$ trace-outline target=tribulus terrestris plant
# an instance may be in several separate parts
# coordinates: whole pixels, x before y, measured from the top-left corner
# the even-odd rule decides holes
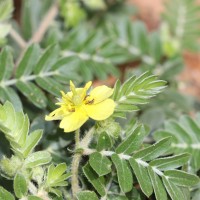
[[[188,115],[180,115],[196,108],[178,90],[179,83],[176,78],[183,68],[182,52],[187,49],[197,50],[197,39],[199,35],[197,23],[199,21],[198,8],[193,1],[184,0],[168,1],[163,17],[164,21],[159,30],[149,32],[144,23],[138,20],[130,21],[130,15],[136,15],[128,7],[123,0],[76,0],[50,0],[46,1],[34,0],[22,0],[19,11],[13,0],[0,0],[0,133],[0,200],[99,200],[181,200],[199,200],[200,140],[199,113],[193,118]],[[125,63],[135,66],[128,69],[119,66]],[[15,11],[15,17],[11,16]]]

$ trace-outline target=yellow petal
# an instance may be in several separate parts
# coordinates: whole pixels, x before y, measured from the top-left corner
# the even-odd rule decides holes
[[[91,87],[92,83],[91,81],[90,81],[86,83],[84,87],[84,88],[86,91]]]
[[[89,117],[95,120],[103,120],[109,117],[113,114],[115,106],[115,104],[113,100],[111,99],[107,99],[97,104],[85,105],[84,106],[85,109]]]
[[[91,98],[95,99],[94,100],[94,104],[101,102],[106,99],[110,97],[113,93],[113,89],[108,87],[104,85],[103,86],[99,86],[93,89],[90,94]]]
[[[63,102],[68,103],[66,104],[71,103],[71,98],[67,95],[69,94],[65,94],[64,91],[60,91],[62,95],[62,98]]]
[[[80,108],[76,108],[76,111],[71,113],[71,114],[68,115],[63,118],[60,124],[60,128],[63,128],[64,130],[64,132],[71,132],[76,130],[82,126],[88,119],[89,118],[84,110]]]
[[[84,88],[83,89],[81,94],[80,94],[82,101],[83,101],[86,95],[89,88],[91,87],[92,83],[91,81],[90,81],[86,83]]]
[[[76,89],[74,84],[70,79],[70,89],[73,94],[76,94]]]
[[[82,100],[84,99],[86,95],[89,88],[91,87],[92,83],[91,81],[90,81],[86,83],[84,87],[85,88],[75,88],[76,94],[80,96]],[[72,92],[67,92],[67,94],[66,94],[71,100],[73,96],[73,92],[71,91]],[[70,82],[70,85],[74,83],[72,83]],[[73,87],[75,85],[71,86]]]
[[[48,115],[45,116],[45,120],[49,121],[54,120],[59,120],[64,118],[62,117],[64,117],[70,113],[66,111],[61,107],[57,109],[52,112]]]

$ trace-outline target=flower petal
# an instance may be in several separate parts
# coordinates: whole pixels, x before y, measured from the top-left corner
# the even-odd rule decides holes
[[[82,100],[84,99],[86,95],[89,88],[91,87],[92,83],[91,81],[90,81],[86,83],[84,87],[85,88],[75,88],[76,93],[80,96]],[[69,93],[68,91],[66,95],[67,95],[71,100],[73,96],[73,92],[71,90]]]
[[[76,108],[76,111],[71,113],[71,114],[68,115],[63,118],[60,124],[60,128],[63,128],[64,130],[64,132],[71,132],[76,130],[82,126],[88,119],[89,118],[85,111],[84,110],[80,108]]]
[[[103,120],[107,118],[113,114],[115,106],[115,102],[111,99],[107,99],[97,104],[85,105],[84,106],[85,109],[89,117],[95,120]]]
[[[68,112],[61,107],[59,108],[58,108],[52,112],[50,114],[45,116],[45,120],[49,121],[54,120],[60,120],[64,118],[65,116],[69,114],[69,112]]]
[[[90,92],[90,95],[93,99],[94,97],[94,104],[101,102],[106,99],[110,97],[113,93],[113,89],[108,87],[104,85],[103,86],[99,86],[95,88]]]

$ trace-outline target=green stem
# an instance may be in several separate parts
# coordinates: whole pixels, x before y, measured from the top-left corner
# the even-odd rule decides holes
[[[75,197],[76,193],[80,190],[78,178],[78,169],[81,158],[81,156],[80,152],[75,152],[75,154],[72,161],[72,170],[71,168],[72,172],[72,191],[73,199],[75,199]],[[75,131],[75,149],[77,149],[79,145],[80,141],[80,129],[79,129]]]
[[[12,40],[16,40],[15,41],[19,46],[20,48],[24,49],[27,45],[27,43],[16,30],[15,32],[15,29],[11,28],[10,32],[10,36],[14,39]]]
[[[79,153],[75,153],[75,154],[72,161],[72,192],[73,200],[77,199],[76,198],[75,196],[78,192],[80,190],[78,178],[78,171],[79,165],[81,158],[82,155]]]
[[[29,180],[28,188],[30,193],[34,195],[37,194],[38,190],[36,186],[30,181]]]
[[[75,132],[75,148],[78,148],[80,141],[80,129],[77,129]]]
[[[8,80],[4,80],[0,82],[0,86],[3,87],[14,85],[19,81],[21,81],[26,82],[35,80],[37,78],[50,77],[56,75],[60,74],[59,73],[58,71],[49,71],[51,72],[47,72],[34,75],[33,73],[33,75],[25,76],[25,77],[23,76],[19,78],[16,78]]]
[[[71,168],[72,176],[72,192],[73,200],[77,199],[76,198],[76,195],[80,190],[78,176],[78,170],[81,159],[83,153],[80,151],[76,151],[73,158],[72,163],[72,170]],[[76,150],[80,148],[87,148],[90,143],[91,142],[94,130],[94,128],[93,128],[89,130],[81,141],[80,140],[80,130],[78,129],[75,133],[75,146]]]

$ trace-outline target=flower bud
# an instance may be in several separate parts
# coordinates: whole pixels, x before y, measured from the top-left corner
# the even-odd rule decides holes
[[[113,118],[108,118],[108,119],[101,121],[98,122],[96,126],[96,130],[97,134],[101,134],[101,133],[105,132],[110,136],[113,138],[118,138],[119,134],[121,130],[121,128],[119,124],[120,123],[115,122]]]
[[[12,156],[10,159],[6,157],[2,157],[4,158],[0,161],[0,167],[2,176],[6,176],[4,177],[11,179],[15,176],[16,172],[20,169],[22,165],[22,161],[17,157],[16,156]]]

